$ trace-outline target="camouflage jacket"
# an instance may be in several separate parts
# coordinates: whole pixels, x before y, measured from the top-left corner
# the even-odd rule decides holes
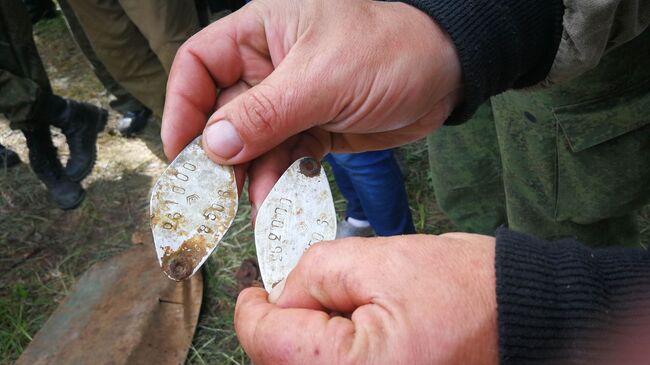
[[[542,86],[550,86],[575,77],[597,66],[602,57],[613,49],[631,40],[643,32],[650,23],[650,0],[563,0],[565,7],[565,11],[563,19],[563,34],[554,63],[546,79],[542,82]]]

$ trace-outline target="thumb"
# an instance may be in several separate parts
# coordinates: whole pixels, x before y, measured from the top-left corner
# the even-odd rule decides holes
[[[266,79],[241,94],[217,110],[211,117],[203,133],[203,146],[210,157],[218,163],[237,164],[249,161],[274,148],[290,137],[317,125],[325,123],[336,115],[332,107],[331,93],[322,93],[323,85],[311,81],[313,72],[305,73],[299,71],[305,67],[297,67],[301,62],[287,57]]]
[[[375,267],[381,267],[383,259],[373,249],[383,244],[381,239],[347,238],[347,239],[317,243],[304,254],[284,282],[277,285],[271,292],[269,300],[283,308],[299,308],[323,310],[345,313],[352,313],[358,308],[371,303],[377,292]]]

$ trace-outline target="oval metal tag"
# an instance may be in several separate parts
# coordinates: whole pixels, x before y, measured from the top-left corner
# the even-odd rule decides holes
[[[219,165],[210,160],[203,150],[200,143],[201,137],[198,137],[184,149],[163,173],[152,190],[150,206],[151,224],[156,252],[162,269],[172,279],[178,281],[184,280],[192,276],[206,260],[226,233],[235,218],[238,205],[238,195],[234,171],[232,167]]]
[[[277,182],[258,210],[255,227],[255,242],[262,279],[266,290],[269,291],[293,269],[304,252],[316,242],[335,239],[336,233],[336,215],[329,183],[320,163],[313,158],[305,157],[293,163]]]

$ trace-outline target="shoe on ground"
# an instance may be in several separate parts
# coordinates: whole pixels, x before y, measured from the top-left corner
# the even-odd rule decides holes
[[[20,163],[21,161],[17,153],[12,150],[8,149],[0,144],[0,169],[7,167],[7,168],[12,167]]]
[[[146,125],[151,114],[151,110],[146,108],[139,110],[126,112],[118,122],[117,128],[120,133],[124,136],[128,137],[133,135],[143,130]]]
[[[58,159],[56,148],[52,145],[48,130],[46,135],[49,140],[44,140],[43,136],[38,136],[38,140],[28,141],[30,166],[41,182],[45,184],[50,198],[60,209],[65,210],[73,209],[80,205],[85,197],[85,192],[79,182],[71,181],[65,172],[61,163]]]
[[[66,137],[66,141],[70,150],[70,155],[64,171],[71,181],[78,182],[82,180],[90,174],[95,163],[97,151],[96,143],[98,134],[103,130],[106,124],[108,116],[107,110],[90,104],[67,99],[67,111],[65,120],[59,122],[56,126],[60,128]]]
[[[58,13],[55,4],[50,0],[29,0],[27,1],[23,0],[27,8],[31,23],[35,24],[43,19],[51,19],[57,17]]]
[[[358,227],[353,225],[346,220],[337,223],[337,231],[336,238],[338,239],[350,237],[371,237],[375,236],[375,232],[371,226],[365,227]]]

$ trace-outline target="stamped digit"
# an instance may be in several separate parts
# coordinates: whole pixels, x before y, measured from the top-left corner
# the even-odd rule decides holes
[[[170,219],[175,221],[181,219],[183,216],[179,213],[175,212],[177,213],[167,213],[167,217]]]
[[[212,232],[212,230],[204,225],[201,225],[198,229],[198,233],[208,233],[208,234]]]
[[[184,168],[189,171],[194,171],[196,170],[196,166],[188,162],[187,162],[182,165],[183,167]]]
[[[183,187],[176,186],[173,186],[172,189],[173,192],[180,194],[185,194],[185,190],[186,191]]]
[[[185,182],[189,180],[189,176],[186,175],[180,172],[177,172],[175,176],[176,176],[176,178],[180,180]]]

